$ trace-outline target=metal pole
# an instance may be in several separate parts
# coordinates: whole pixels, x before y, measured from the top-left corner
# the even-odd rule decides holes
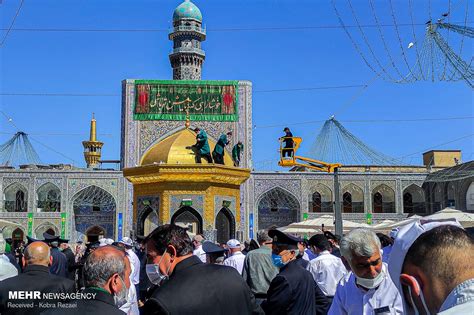
[[[335,213],[335,234],[341,236],[343,235],[343,224],[342,219],[341,206],[339,190],[338,169],[339,168],[335,168],[334,171],[334,185],[335,205],[334,209]]]

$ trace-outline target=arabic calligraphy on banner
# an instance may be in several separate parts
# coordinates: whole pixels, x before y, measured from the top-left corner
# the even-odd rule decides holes
[[[238,121],[238,81],[201,81],[135,80],[135,97],[134,120],[185,120],[188,112],[190,120],[197,121]]]

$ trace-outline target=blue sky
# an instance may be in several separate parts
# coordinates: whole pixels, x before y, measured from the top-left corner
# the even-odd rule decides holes
[[[434,146],[474,133],[473,119],[442,121],[391,123],[344,123],[349,120],[372,120],[465,117],[474,117],[472,91],[464,82],[417,82],[402,85],[374,78],[374,74],[359,56],[342,28],[310,28],[316,26],[339,26],[331,0],[294,1],[246,0],[231,1],[213,0],[195,0],[195,4],[201,9],[208,32],[207,40],[202,44],[206,54],[202,79],[230,79],[249,80],[253,82],[254,163],[266,169],[276,169],[278,139],[284,126],[290,126],[294,135],[303,136],[302,154],[307,152],[323,123],[301,124],[294,123],[328,119],[333,113],[344,126],[374,149],[396,158],[409,156],[403,161],[421,165],[421,152]],[[120,159],[121,80],[128,78],[153,79],[170,79],[172,75],[168,57],[172,44],[167,38],[167,31],[141,32],[41,32],[11,31],[0,51],[0,93],[52,93],[111,94],[116,96],[88,97],[0,96],[0,109],[10,116],[18,127],[31,135],[35,147],[44,163],[71,163],[66,157],[73,159],[78,166],[84,166],[81,140],[86,140],[92,111],[96,115],[100,140],[104,142],[103,159]],[[129,29],[166,30],[170,28],[173,10],[181,1],[135,0],[65,1],[26,0],[13,28],[68,29]],[[393,0],[397,23],[410,23],[408,4],[414,2],[415,35],[421,39],[429,12],[427,1]],[[366,37],[383,65],[388,65],[388,57],[377,28],[364,28]],[[405,69],[394,26],[382,28],[384,38],[400,69]],[[0,5],[0,23],[3,30],[9,26],[20,1],[3,0]],[[465,161],[474,159],[473,136],[442,146],[437,149],[462,149]],[[367,1],[351,0],[360,23],[374,25],[374,19]],[[279,92],[267,93],[258,91],[362,84],[371,83],[363,93],[357,88]],[[380,24],[393,24],[388,0],[376,0],[376,9]],[[0,115],[0,143],[4,142],[15,132],[15,128]],[[348,26],[355,23],[347,1],[336,1],[343,19]],[[402,47],[414,41],[411,27],[399,25]],[[461,0],[452,13],[453,21],[463,21],[466,0]],[[448,1],[436,1],[431,8],[432,16],[437,17],[446,11]],[[357,28],[350,28],[355,40],[370,55]],[[472,43],[466,39],[463,55],[472,57]],[[459,38],[451,34],[452,47],[460,45]],[[345,110],[339,111],[357,94],[361,94]],[[414,62],[414,51],[406,51],[408,61]],[[63,154],[48,150],[43,144]],[[289,30],[264,28],[296,28]],[[50,134],[69,134],[64,136]]]

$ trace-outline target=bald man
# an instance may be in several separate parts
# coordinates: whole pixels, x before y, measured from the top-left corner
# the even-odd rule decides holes
[[[41,299],[31,300],[23,298],[19,292],[31,292],[36,291],[42,293],[74,293],[74,282],[68,279],[54,275],[49,273],[49,267],[52,263],[52,259],[49,247],[45,242],[37,241],[30,244],[25,250],[22,258],[22,262],[25,267],[23,273],[0,282],[0,314],[4,315],[11,314],[39,314],[40,310],[38,302],[42,301]],[[29,305],[33,302],[32,307],[26,307],[23,305]],[[18,294],[15,298],[11,292]],[[22,304],[24,308],[19,308]]]

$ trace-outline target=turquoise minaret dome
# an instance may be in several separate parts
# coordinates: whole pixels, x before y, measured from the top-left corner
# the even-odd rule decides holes
[[[173,17],[173,21],[179,20],[182,19],[193,19],[198,21],[202,21],[202,16],[201,12],[197,6],[190,1],[186,0],[186,1],[182,3],[174,10]]]

